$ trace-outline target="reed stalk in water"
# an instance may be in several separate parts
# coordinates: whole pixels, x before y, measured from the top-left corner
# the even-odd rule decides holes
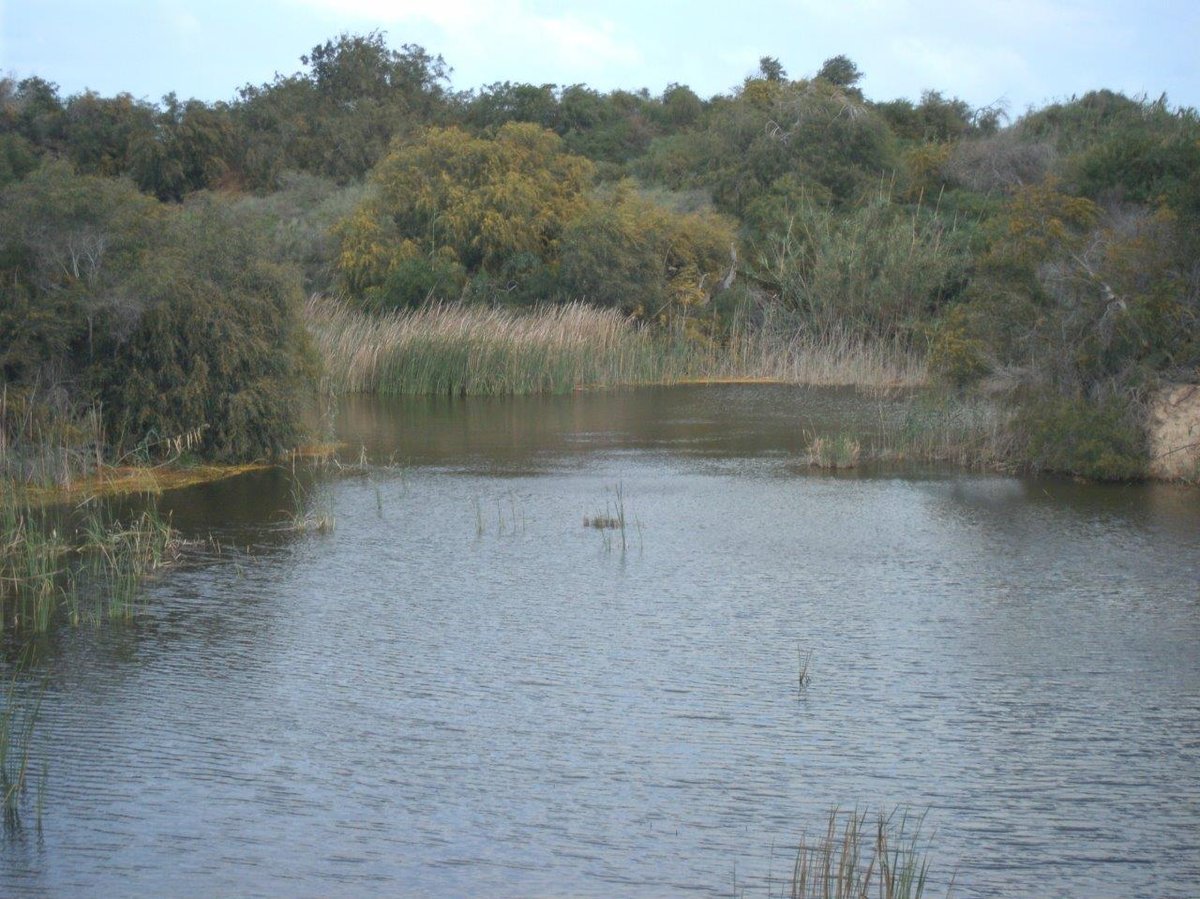
[[[929,863],[920,838],[923,816],[913,818],[905,811],[871,817],[865,811],[844,813],[836,808],[830,812],[825,831],[811,842],[802,841],[797,853],[788,894],[793,899],[862,899],[869,896],[881,899],[921,899],[928,885]]]

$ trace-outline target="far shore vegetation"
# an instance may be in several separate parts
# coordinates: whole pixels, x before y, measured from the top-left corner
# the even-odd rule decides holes
[[[795,79],[772,57],[728,93],[704,99],[680,83],[657,92],[504,82],[455,91],[445,61],[416,45],[389,46],[384,34],[341,35],[309,51],[299,72],[243,88],[233,103],[61,93],[42,78],[0,78],[0,475],[6,495],[117,484],[134,470],[189,469],[198,477],[279,458],[314,438],[306,413],[331,392],[514,394],[734,379],[922,392],[894,433],[874,442],[845,435],[813,435],[810,463],[833,470],[877,459],[932,459],[1123,481],[1146,476],[1146,407],[1159,385],[1200,381],[1200,119],[1195,110],[1100,89],[1015,116],[999,106],[979,109],[933,88],[917,99],[866,98],[856,64],[842,55]]]

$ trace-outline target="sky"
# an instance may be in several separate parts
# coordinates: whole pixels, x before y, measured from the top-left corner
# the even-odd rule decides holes
[[[391,47],[417,43],[452,67],[452,88],[463,91],[503,80],[566,85],[581,83],[600,90],[647,88],[656,95],[671,83],[686,84],[703,97],[728,92],[757,70],[761,56],[777,57],[793,79],[814,74],[826,58],[845,53],[865,75],[860,85],[870,100],[919,99],[923,90],[935,89],[979,107],[1001,103],[1013,118],[1030,108],[1103,87],[1156,98],[1165,92],[1171,105],[1200,107],[1200,3],[1195,0],[761,0],[598,0],[64,0],[0,0],[0,74],[22,78],[33,74],[56,83],[65,97],[88,88],[106,96],[124,91],[153,102],[169,92],[210,101],[235,99],[237,88],[301,70],[300,56],[338,34],[384,31]]]

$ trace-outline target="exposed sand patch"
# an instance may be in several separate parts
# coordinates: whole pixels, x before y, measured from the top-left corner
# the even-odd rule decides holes
[[[1153,398],[1148,423],[1151,461],[1149,470],[1152,477],[1170,480],[1200,482],[1200,385],[1173,385],[1159,391]]]

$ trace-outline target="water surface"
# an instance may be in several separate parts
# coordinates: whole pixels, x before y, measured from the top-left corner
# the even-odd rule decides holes
[[[280,470],[166,495],[161,502],[187,534],[211,541],[152,585],[137,623],[56,632],[40,663],[47,680],[36,753],[47,761],[42,824],[9,835],[0,857],[2,895],[777,895],[801,834],[822,829],[831,806],[924,811],[934,871],[956,877],[955,896],[1194,896],[1200,878],[1200,505],[1194,492],[1158,485],[1102,487],[938,469],[819,474],[800,461],[810,434],[848,426],[865,432],[894,408],[840,392],[730,386],[506,400],[351,400],[341,414],[344,470],[315,475]],[[308,508],[335,516],[332,534],[287,531],[298,482]],[[583,517],[615,511],[619,488],[628,524],[625,536],[583,527]],[[812,652],[810,685],[797,689],[797,651]]]

